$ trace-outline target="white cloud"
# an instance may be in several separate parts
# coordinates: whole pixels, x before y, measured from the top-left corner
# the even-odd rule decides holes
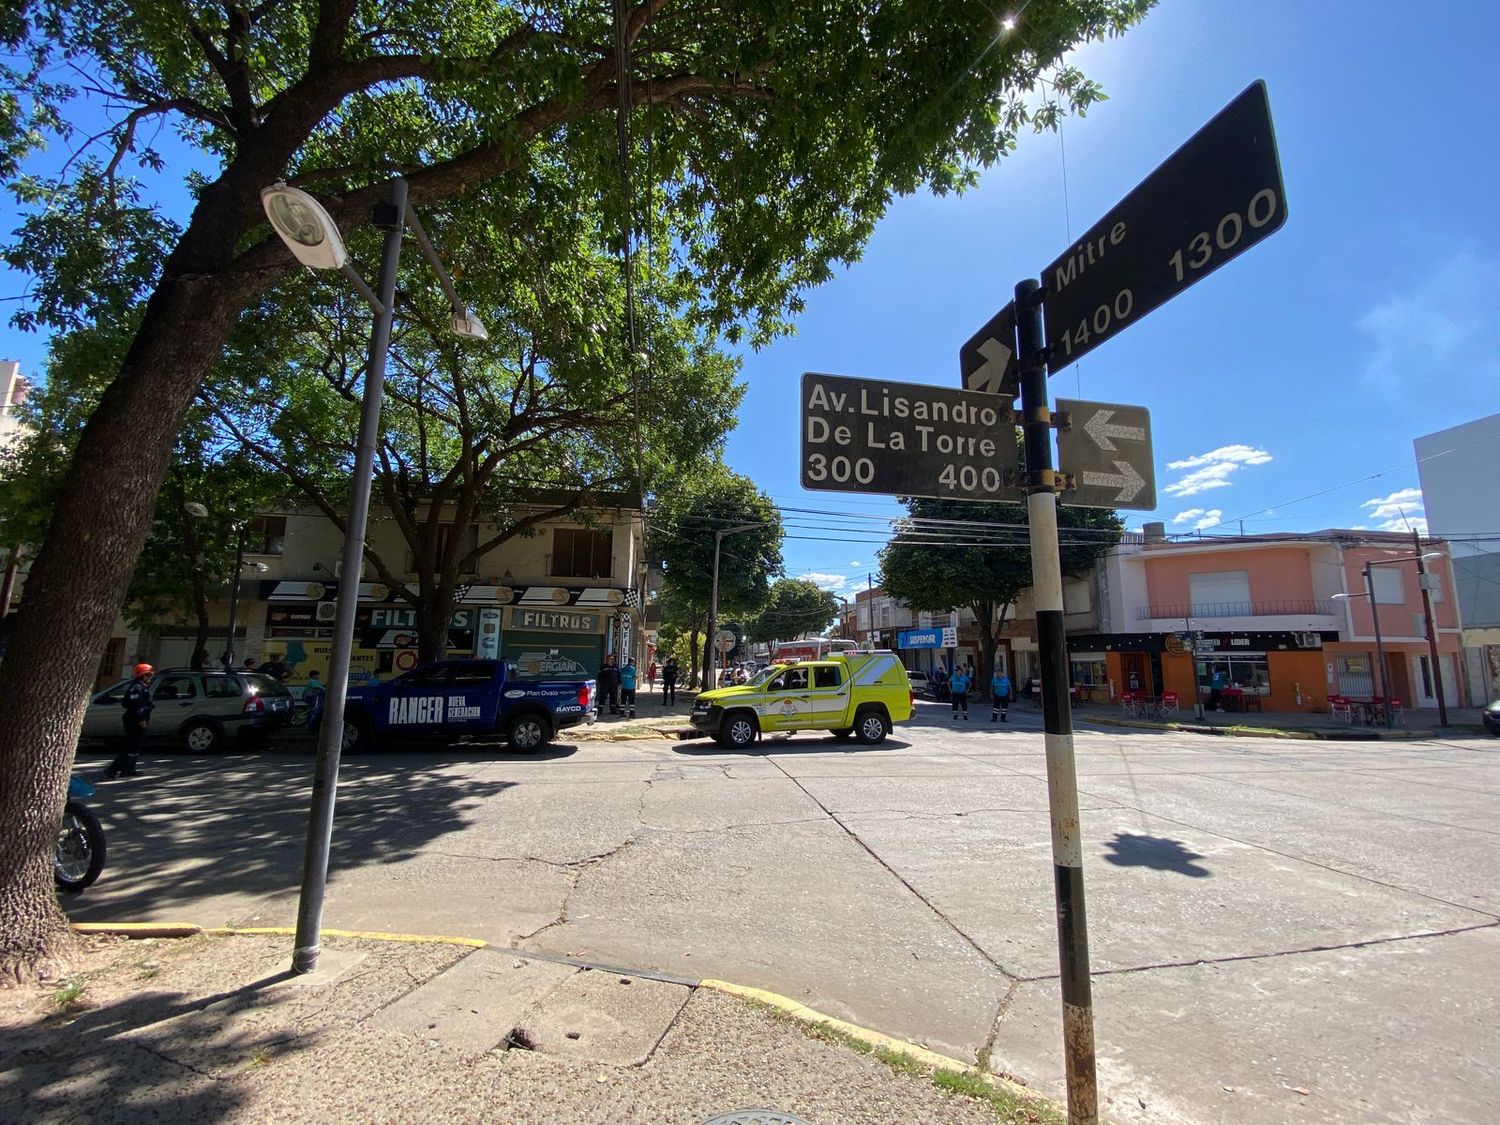
[[[1406,488],[1394,492],[1383,498],[1372,498],[1359,505],[1366,510],[1365,518],[1376,521],[1375,529],[1388,531],[1406,531],[1414,529],[1423,534],[1427,533],[1427,522],[1423,509],[1423,497],[1420,488]]]
[[[1260,448],[1243,444],[1235,444],[1217,448],[1208,452],[1168,463],[1168,470],[1190,470],[1182,478],[1165,486],[1162,493],[1173,496],[1188,497],[1215,489],[1229,486],[1232,482],[1229,478],[1244,467],[1265,464],[1273,459],[1271,454]]]
[[[1437,266],[1426,279],[1403,287],[1399,293],[1365,312],[1355,323],[1368,341],[1361,376],[1363,385],[1392,399],[1411,399],[1426,394],[1434,379],[1441,378],[1448,393],[1456,393],[1455,380],[1469,387],[1492,387],[1500,372],[1500,337],[1493,314],[1494,293],[1500,286],[1500,260],[1482,260],[1469,251],[1458,252]]]
[[[858,567],[864,565],[861,561],[857,560],[851,560],[849,565],[852,567]]]
[[[1191,508],[1177,514],[1172,520],[1173,525],[1188,523],[1193,523],[1193,530],[1205,530],[1221,523],[1223,514],[1222,509]]]
[[[820,588],[832,593],[840,593],[847,588],[850,580],[847,576],[831,573],[811,571],[797,576],[800,578],[812,582]]]

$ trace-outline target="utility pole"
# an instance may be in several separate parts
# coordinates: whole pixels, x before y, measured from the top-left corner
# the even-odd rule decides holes
[[[1392,726],[1392,721],[1387,674],[1384,659],[1382,639],[1378,617],[1378,607],[1373,579],[1372,562],[1367,561],[1364,565],[1364,575],[1371,608],[1379,678],[1384,724],[1389,730]]]
[[[705,673],[701,690],[711,690],[716,686],[715,675],[715,659],[718,644],[717,640],[720,560],[722,540],[727,536],[773,525],[766,520],[724,528],[714,532],[714,552],[712,576],[712,588],[707,630],[707,648]]]
[[[233,669],[236,659],[236,646],[237,612],[241,572],[246,538],[247,524],[241,520],[237,526],[236,554],[230,588],[230,598],[228,610],[228,634],[223,667],[227,670]]]
[[[1440,726],[1446,728],[1449,724],[1445,698],[1431,594],[1426,580],[1427,572],[1419,532],[1413,528],[1412,535],[1422,600],[1426,635],[1438,709]]]
[[[1055,884],[1069,1125],[1098,1125],[1094,1032],[1076,771],[1071,716],[1057,513],[1057,477],[1052,464],[1051,414],[1048,405],[1040,282],[1030,278],[1016,285],[1015,302],[1024,436],[1029,533],[1039,657]]]

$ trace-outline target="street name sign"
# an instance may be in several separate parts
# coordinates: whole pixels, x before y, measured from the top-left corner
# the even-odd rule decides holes
[[[1148,510],[1156,508],[1155,481],[1148,409],[1138,406],[1064,399],[1057,399],[1057,411],[1068,414],[1069,426],[1057,430],[1058,460],[1061,471],[1074,477],[1077,487],[1060,494],[1060,503],[1075,506]]]
[[[992,395],[928,385],[880,381],[809,372],[803,375],[801,393],[801,484],[805,489],[1015,503],[1024,493],[1013,481],[1016,458],[1015,415],[1006,402]]]
[[[1054,374],[1282,227],[1288,211],[1265,85],[1257,80],[1153,172],[1043,272],[1044,306],[1049,371]]]
[[[1018,378],[1019,366],[1015,353],[1016,327],[1014,301],[1008,303],[960,348],[960,366],[963,387],[967,390],[984,393],[997,394],[1008,400],[1014,400],[1019,393]]]

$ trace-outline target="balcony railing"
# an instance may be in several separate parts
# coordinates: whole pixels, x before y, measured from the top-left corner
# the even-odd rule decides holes
[[[1153,605],[1138,607],[1137,620],[1160,619],[1171,620],[1319,615],[1332,616],[1335,612],[1334,603],[1329,600],[1273,600],[1263,601]]]

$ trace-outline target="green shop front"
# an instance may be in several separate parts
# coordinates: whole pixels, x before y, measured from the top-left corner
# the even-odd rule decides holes
[[[500,635],[500,651],[504,659],[515,664],[523,677],[548,678],[594,678],[602,666],[607,632],[616,615],[613,610],[560,607],[507,606],[504,610],[503,628]]]

